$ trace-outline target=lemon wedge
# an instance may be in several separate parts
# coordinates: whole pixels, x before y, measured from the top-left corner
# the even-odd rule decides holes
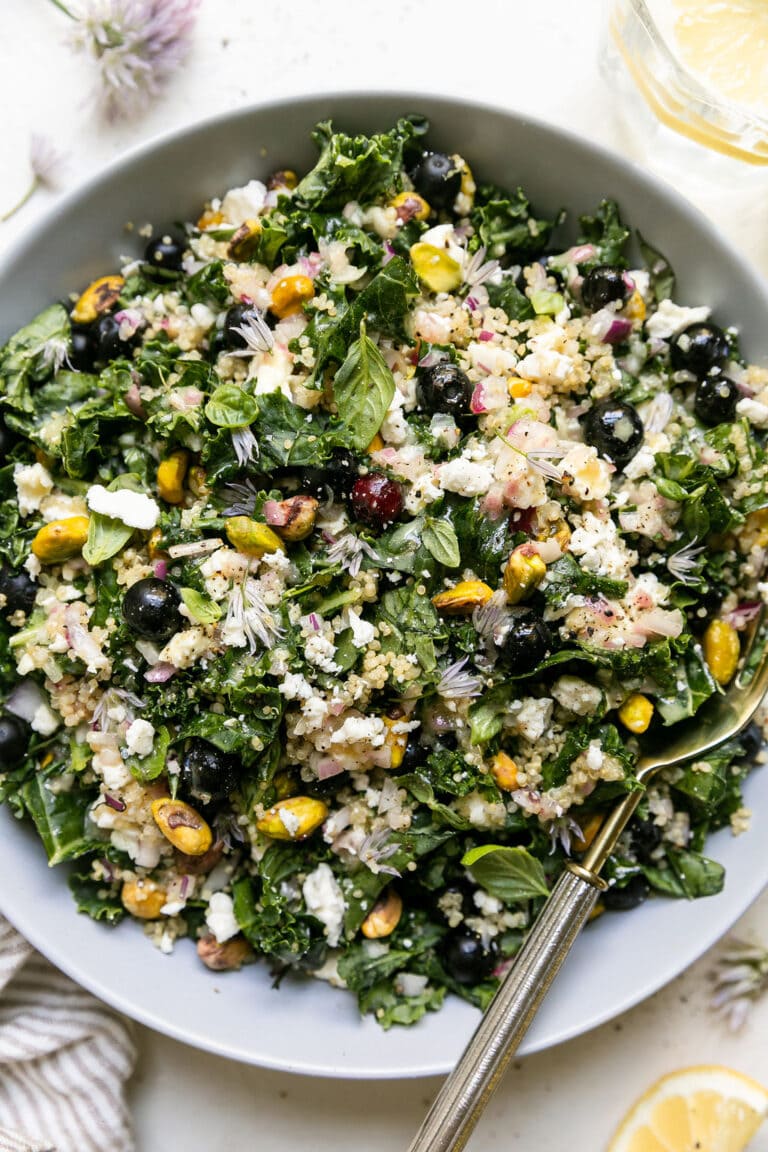
[[[709,87],[725,98],[763,112],[768,111],[768,6],[764,0],[729,0],[728,4],[720,0],[674,0],[675,13],[674,34],[680,60]]]
[[[746,1148],[768,1112],[768,1091],[757,1082],[732,1069],[714,1065],[703,1065],[679,1070],[660,1079],[637,1101],[624,1119],[609,1145],[608,1152],[738,1152]]]

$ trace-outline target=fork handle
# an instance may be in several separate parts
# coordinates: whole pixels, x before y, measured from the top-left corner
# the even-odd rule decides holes
[[[526,940],[454,1070],[445,1082],[410,1147],[408,1152],[458,1152],[465,1147],[480,1116],[531,1023],[549,988],[592,909],[604,881],[575,865],[581,874],[568,870],[561,874]]]

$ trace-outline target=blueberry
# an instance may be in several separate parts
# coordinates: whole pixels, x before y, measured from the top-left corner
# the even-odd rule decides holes
[[[729,346],[723,330],[711,323],[706,322],[691,325],[678,335],[670,344],[670,359],[673,369],[688,371],[701,378],[707,375],[714,367],[722,365],[729,356]]]
[[[253,305],[238,303],[229,308],[225,317],[223,329],[223,336],[225,347],[232,349],[243,349],[249,346],[245,338],[237,329],[247,324],[251,318],[261,318],[261,314]]]
[[[710,426],[731,422],[735,419],[737,402],[740,398],[740,393],[735,383],[726,376],[709,376],[699,382],[696,389],[694,399],[694,413],[705,425]]]
[[[107,363],[120,357],[128,355],[131,346],[129,341],[122,340],[120,336],[120,323],[111,314],[104,314],[95,323],[92,335],[94,359],[97,361]]]
[[[239,763],[236,757],[221,750],[210,742],[200,738],[193,738],[189,743],[182,758],[179,785],[183,794],[206,806],[224,800],[236,787]]]
[[[502,657],[513,675],[521,675],[531,672],[549,654],[553,646],[552,634],[548,626],[533,611],[525,611],[514,616],[502,646]]]
[[[611,265],[598,265],[588,271],[584,278],[581,288],[581,296],[585,307],[591,311],[596,311],[615,301],[623,302],[630,296],[630,289],[626,281],[622,269]]]
[[[6,771],[19,766],[19,762],[26,754],[32,729],[25,721],[12,714],[7,713],[0,716],[0,770]]]
[[[431,413],[444,413],[458,417],[470,415],[470,405],[474,388],[466,374],[456,365],[448,361],[444,361],[424,370],[421,375],[419,383],[421,406]]]
[[[497,961],[497,950],[492,942],[486,950],[479,936],[466,930],[457,929],[452,931],[444,938],[439,947],[440,958],[447,972],[458,984],[470,986],[481,982],[491,976]]]
[[[633,909],[645,901],[650,893],[650,886],[643,875],[639,874],[632,877],[625,886],[621,887],[616,886],[610,887],[603,893],[601,899],[606,909],[617,911],[625,911]]]
[[[185,240],[176,236],[168,234],[162,234],[151,239],[147,245],[144,255],[146,264],[145,273],[152,278],[156,278],[157,272],[168,272],[175,273],[181,271],[183,256],[187,246]]]
[[[636,409],[631,404],[612,400],[606,400],[594,405],[587,415],[584,422],[584,434],[586,442],[595,447],[600,455],[607,457],[621,470],[638,452],[644,440],[644,428]]]
[[[638,818],[630,826],[630,836],[632,848],[637,859],[646,862],[650,859],[652,852],[660,845],[662,838],[662,830],[651,818],[643,820]]]
[[[450,209],[460,190],[461,184],[461,173],[452,158],[443,153],[433,152],[424,155],[413,173],[412,178],[415,189],[433,209]]]
[[[350,500],[353,516],[360,522],[376,529],[380,529],[396,520],[402,511],[403,503],[403,495],[401,485],[382,474],[373,472],[356,480],[351,491]]]
[[[154,641],[166,641],[181,628],[183,622],[179,610],[180,596],[173,584],[154,577],[147,577],[133,584],[126,593],[123,600],[123,615],[130,628],[139,635]]]
[[[3,563],[0,567],[0,594],[5,597],[5,605],[2,611],[9,614],[20,610],[28,614],[32,611],[35,600],[37,586],[24,569],[15,570]]]
[[[69,364],[76,371],[88,373],[93,371],[96,350],[94,344],[93,333],[86,327],[72,326],[71,333],[69,357]]]
[[[333,498],[339,500],[348,498],[355,483],[359,476],[357,461],[353,453],[346,449],[342,448],[334,450],[326,464],[322,466],[303,468],[300,477],[300,489],[324,502],[328,499],[329,489]]]

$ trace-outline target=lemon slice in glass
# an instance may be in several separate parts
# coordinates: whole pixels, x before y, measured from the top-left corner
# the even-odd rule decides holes
[[[768,1112],[768,1091],[755,1081],[729,1068],[706,1064],[679,1070],[660,1079],[636,1102],[621,1124],[609,1146],[608,1152],[737,1152],[746,1148]]]

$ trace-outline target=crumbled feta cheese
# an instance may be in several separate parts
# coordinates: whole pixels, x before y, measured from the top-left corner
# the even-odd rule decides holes
[[[330,946],[335,948],[341,937],[346,906],[343,894],[328,863],[320,863],[316,869],[308,874],[302,886],[302,892],[308,912],[319,920],[325,926],[325,934]]]
[[[233,902],[231,896],[222,892],[216,892],[211,896],[205,915],[206,924],[220,945],[239,933],[240,928],[234,915]]]
[[[576,676],[570,675],[563,675],[556,680],[550,690],[554,698],[560,706],[576,715],[585,716],[591,715],[597,712],[602,702],[602,693],[599,688]]]
[[[417,515],[426,508],[429,504],[442,497],[443,491],[441,487],[435,483],[435,475],[434,470],[429,470],[416,478],[406,498],[405,505],[406,510],[412,515]]]
[[[258,216],[264,206],[267,192],[265,185],[259,180],[251,180],[244,186],[231,189],[227,192],[222,202],[221,209],[224,216],[234,225],[239,226],[247,220]]]
[[[61,719],[59,715],[51,709],[47,703],[41,702],[36,709],[31,720],[31,726],[32,730],[44,736],[48,736],[54,733],[61,724]]]
[[[752,398],[747,397],[738,401],[736,408],[737,415],[746,419],[754,426],[762,429],[768,427],[768,405]]]
[[[521,359],[517,364],[515,368],[517,375],[526,380],[536,383],[559,385],[563,384],[574,367],[574,362],[571,357],[553,350],[544,350],[533,352]]]
[[[339,671],[339,666],[334,662],[333,657],[336,650],[334,645],[318,632],[308,638],[305,645],[304,656],[307,661],[324,671],[330,673]]]
[[[604,761],[604,754],[598,741],[592,740],[585,752],[585,762],[588,769],[593,772],[599,772],[603,765]]]
[[[166,645],[159,654],[159,661],[169,663],[180,669],[188,668],[211,649],[211,640],[203,627],[192,627],[176,633]]]
[[[49,472],[42,464],[26,465],[18,463],[14,465],[13,477],[17,492],[19,514],[24,517],[31,514],[39,509],[42,501],[53,490],[53,480]]]
[[[394,981],[394,989],[396,994],[407,997],[413,997],[421,995],[427,987],[428,981],[427,976],[414,973],[402,972],[397,974]]]
[[[125,745],[129,754],[142,758],[147,756],[152,752],[155,734],[155,729],[151,723],[140,718],[134,720],[129,726],[125,735]]]
[[[112,492],[101,485],[93,485],[87,490],[86,503],[92,511],[120,521],[130,527],[146,530],[151,530],[156,526],[160,515],[160,507],[153,499],[146,495],[125,488]]]
[[[581,525],[572,534],[569,544],[569,549],[573,555],[581,558],[581,566],[587,571],[603,576],[624,579],[629,576],[632,565],[637,562],[637,553],[630,551],[619,536],[615,523],[609,518],[602,520],[590,512],[586,512]]]
[[[279,687],[279,691],[289,700],[297,700],[306,701],[312,698],[315,691],[303,675],[288,672],[284,677],[282,682]]]
[[[363,741],[375,747],[381,746],[384,742],[386,730],[383,720],[378,716],[369,717],[363,716],[348,716],[331,737],[331,743],[338,744],[354,744]]]
[[[703,306],[692,308],[681,306],[668,299],[659,302],[657,309],[648,319],[646,323],[646,330],[649,336],[654,339],[668,339],[681,333],[690,326],[707,320],[711,311],[708,306]]]
[[[485,464],[474,463],[463,453],[458,459],[447,462],[439,467],[437,474],[440,487],[446,491],[455,492],[468,498],[484,494],[488,491],[494,480],[494,472]]]
[[[604,498],[610,492],[611,480],[611,469],[607,462],[601,459],[594,447],[575,443],[561,460],[560,467],[564,482],[563,486],[565,493],[583,501],[590,501]]]
[[[288,809],[281,808],[277,810],[279,818],[290,838],[294,838],[297,834],[301,826],[301,822],[298,816]]]
[[[554,704],[552,699],[545,697],[539,699],[529,697],[512,702],[509,710],[512,717],[512,725],[519,734],[529,741],[534,742],[540,739],[549,726],[551,720]]]
[[[350,609],[346,614],[348,625],[352,632],[352,642],[355,647],[360,648],[364,648],[374,639],[375,633],[375,629],[373,624],[362,619],[360,614]]]

